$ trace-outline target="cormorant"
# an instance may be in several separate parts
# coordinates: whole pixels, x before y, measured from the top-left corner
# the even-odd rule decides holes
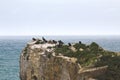
[[[58,42],[54,40],[53,39],[53,43],[57,44],[56,43]]]
[[[44,42],[48,42],[47,41],[43,36],[42,39]]]
[[[81,44],[81,41],[79,41],[79,44]]]
[[[31,39],[34,41],[36,41],[36,39],[34,38]]]
[[[64,43],[60,40],[59,39],[58,44],[59,42],[58,47],[61,47]]]
[[[60,45],[61,45],[65,44],[60,40],[58,41]]]
[[[71,43],[68,43],[69,46],[71,46]]]

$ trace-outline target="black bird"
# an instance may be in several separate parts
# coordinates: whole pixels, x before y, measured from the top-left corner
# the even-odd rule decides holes
[[[68,43],[69,46],[71,46],[71,43]]]
[[[61,40],[57,41],[59,42],[59,44],[63,45],[64,44]]]
[[[59,42],[58,47],[61,47],[64,43],[60,40],[59,39],[58,44]]]
[[[54,40],[53,39],[53,43],[57,44],[56,43],[58,42]]]
[[[44,42],[48,42],[47,41],[43,36],[42,39]]]
[[[79,44],[81,44],[81,41],[79,41]]]
[[[34,38],[31,39],[34,41],[36,41],[36,39]]]
[[[56,43],[58,42],[54,40],[53,39],[53,43],[57,44]]]

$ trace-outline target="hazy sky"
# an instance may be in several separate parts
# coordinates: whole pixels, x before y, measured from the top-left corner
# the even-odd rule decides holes
[[[120,0],[0,0],[0,35],[120,35]]]

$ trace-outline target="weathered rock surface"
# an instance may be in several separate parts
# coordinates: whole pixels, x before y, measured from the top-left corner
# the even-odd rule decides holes
[[[105,73],[107,66],[100,67],[96,68],[90,68],[83,70],[85,69],[81,68],[80,64],[76,63],[77,59],[76,58],[68,57],[60,55],[56,55],[53,48],[47,48],[49,47],[53,47],[57,44],[51,43],[36,44],[35,45],[36,41],[34,41],[27,44],[27,45],[22,52],[21,56],[20,57],[20,79],[23,80],[95,80],[95,77]]]

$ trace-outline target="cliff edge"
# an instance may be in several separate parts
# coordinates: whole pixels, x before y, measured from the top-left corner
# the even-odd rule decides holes
[[[109,61],[115,57],[119,56],[114,52],[107,51],[103,49],[97,44],[94,42],[89,45],[86,45],[82,43],[81,42],[72,44],[72,43],[65,44],[60,40],[61,41],[49,40],[49,41],[43,38],[42,40],[34,38],[31,42],[28,43],[22,52],[20,56],[20,79],[23,80],[106,80],[107,78],[107,77],[103,75],[108,72],[111,65],[108,64]],[[118,79],[114,79],[112,80],[116,80]]]

